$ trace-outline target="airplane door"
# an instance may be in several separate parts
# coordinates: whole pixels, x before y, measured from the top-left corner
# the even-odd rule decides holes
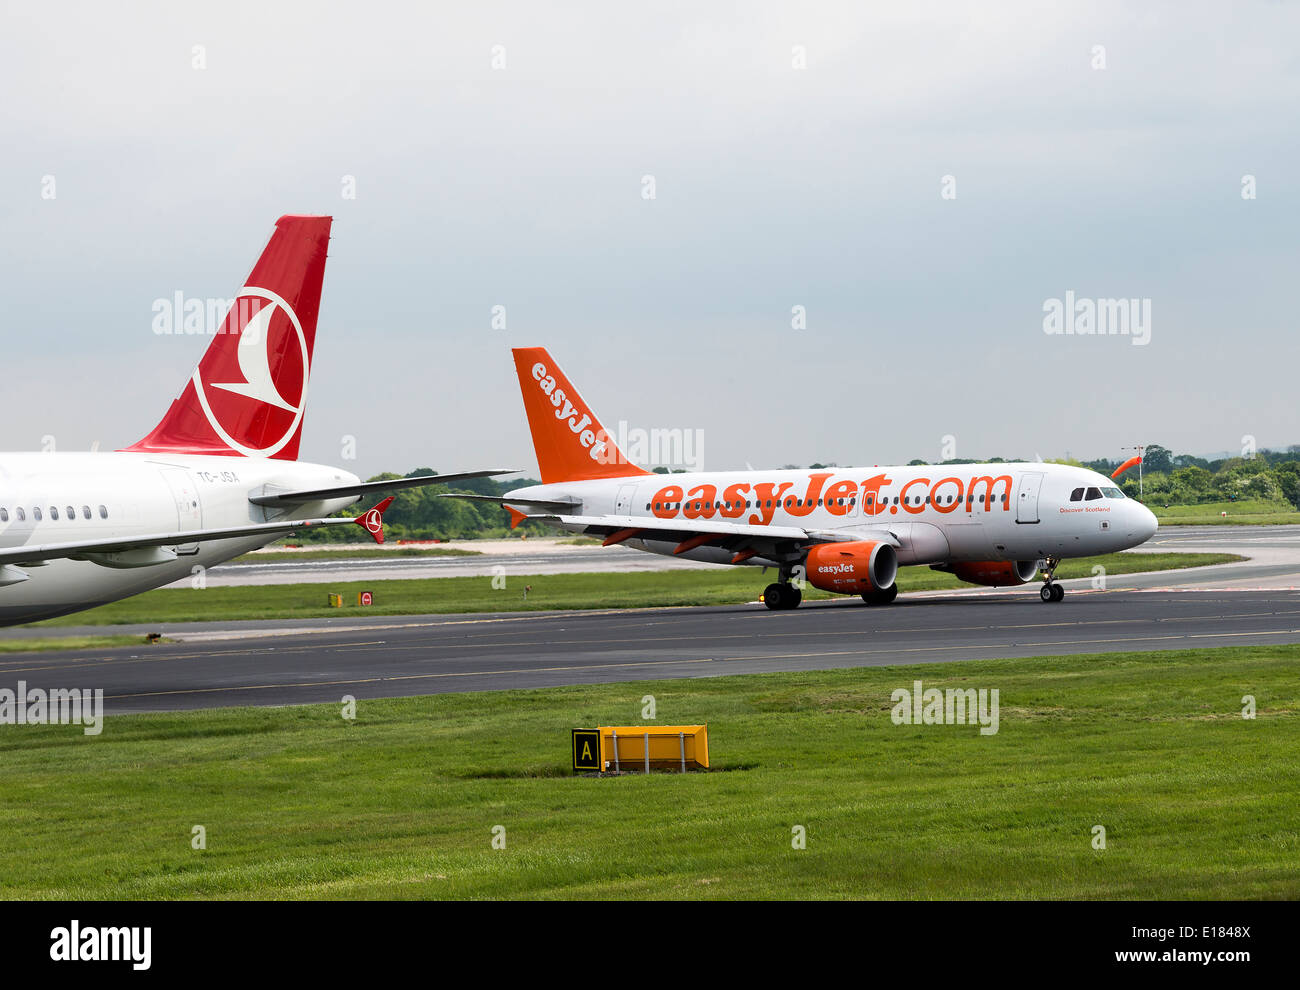
[[[187,472],[178,468],[166,467],[161,472],[173,495],[178,513],[178,529],[183,530],[202,529],[202,512],[197,489]]]
[[[637,485],[635,484],[629,484],[620,487],[617,496],[615,510],[615,515],[632,515],[632,502]]]
[[[1016,519],[1017,523],[1039,523],[1038,506],[1041,483],[1045,473],[1037,472],[1027,472],[1021,476],[1017,499],[1017,512]]]

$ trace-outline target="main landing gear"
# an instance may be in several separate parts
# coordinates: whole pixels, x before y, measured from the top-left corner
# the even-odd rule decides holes
[[[869,605],[884,605],[892,603],[896,598],[898,594],[898,590],[895,583],[888,588],[863,593],[861,597],[864,602]]]
[[[762,595],[762,600],[768,609],[773,610],[793,609],[798,607],[802,600],[802,593],[800,589],[787,582],[769,584]]]
[[[1040,590],[1040,598],[1045,603],[1054,603],[1062,601],[1065,593],[1063,586],[1054,582],[1054,572],[1060,561],[1060,557],[1049,557],[1045,559],[1044,574],[1044,583]]]

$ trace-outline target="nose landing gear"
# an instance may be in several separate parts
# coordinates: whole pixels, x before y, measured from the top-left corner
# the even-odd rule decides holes
[[[1054,572],[1060,561],[1060,557],[1049,557],[1045,559],[1043,570],[1044,574],[1044,583],[1040,590],[1040,598],[1045,603],[1061,602],[1064,598],[1065,590],[1060,584],[1054,582]]]

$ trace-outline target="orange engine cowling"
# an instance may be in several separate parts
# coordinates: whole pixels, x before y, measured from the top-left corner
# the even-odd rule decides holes
[[[860,594],[865,592],[886,589],[894,584],[898,567],[897,553],[890,544],[874,541],[818,544],[809,550],[805,563],[807,581],[815,588],[845,594]]]
[[[1014,586],[1026,583],[1035,577],[1039,569],[1037,559],[1016,561],[956,562],[946,569],[965,582],[985,586]]]

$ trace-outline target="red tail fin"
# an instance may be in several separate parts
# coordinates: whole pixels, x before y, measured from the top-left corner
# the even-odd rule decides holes
[[[644,475],[648,472],[630,463],[551,357],[545,348],[513,349],[517,372],[543,483],[547,483]]]
[[[127,450],[238,455],[296,460],[304,417],[330,227],[330,216],[281,216],[274,233],[185,388],[153,431]]]

